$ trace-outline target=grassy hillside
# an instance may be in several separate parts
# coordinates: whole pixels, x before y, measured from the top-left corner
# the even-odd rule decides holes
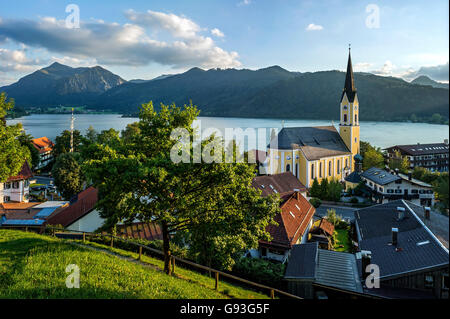
[[[219,291],[214,291],[214,279],[178,267],[176,271],[179,277],[170,277],[160,271],[163,262],[145,256],[143,260],[151,265],[146,266],[99,251],[77,246],[61,240],[35,234],[9,230],[0,230],[0,298],[165,298],[198,298],[202,299],[217,298],[263,298],[267,296],[227,284],[221,282]],[[66,288],[65,281],[68,275],[65,271],[68,264],[77,264],[80,268],[80,288]],[[114,249],[115,253],[124,256],[137,257],[131,253]],[[98,248],[107,248],[100,245],[94,244]]]

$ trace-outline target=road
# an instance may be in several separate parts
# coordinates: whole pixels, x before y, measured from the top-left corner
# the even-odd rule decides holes
[[[355,208],[339,206],[323,205],[322,205],[317,208],[316,207],[316,211],[315,215],[321,217],[325,217],[327,214],[327,210],[330,209],[334,209],[336,212],[336,214],[341,216],[345,219],[350,219],[350,221],[354,221],[354,214]]]

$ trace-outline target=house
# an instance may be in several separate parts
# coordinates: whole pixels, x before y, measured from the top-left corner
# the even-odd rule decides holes
[[[278,174],[258,176],[252,179],[252,185],[253,187],[262,191],[262,196],[266,196],[277,193],[279,194],[291,192],[300,192],[304,196],[306,196],[307,188],[290,172],[287,172]]]
[[[388,160],[395,159],[400,155],[403,159],[405,157],[409,160],[411,169],[415,167],[422,167],[434,172],[434,171],[441,172],[449,172],[449,147],[448,138],[442,143],[423,144],[399,145],[392,146],[386,149]]]
[[[291,172],[299,179],[302,184],[309,188],[316,177],[320,181],[325,178],[343,181],[345,177],[355,170],[354,158],[360,151],[359,104],[355,85],[350,52],[349,53],[345,83],[340,102],[340,123],[338,132],[334,126],[306,127],[291,127],[283,128],[269,143],[267,152],[268,162],[267,170],[268,174]]]
[[[58,213],[66,208],[69,203],[64,201],[49,201],[41,203],[18,203],[12,202],[0,204],[0,227],[7,226],[25,227],[34,226],[43,226],[47,225],[48,218],[53,215]]]
[[[47,166],[53,159],[52,150],[54,146],[54,144],[51,140],[46,137],[40,137],[42,138],[37,138],[32,140],[32,142],[34,146],[39,152],[39,157],[40,161],[36,167],[36,169],[40,169]]]
[[[344,178],[345,182],[345,190],[348,191],[349,191],[356,188],[361,182],[362,180],[360,174],[361,176],[361,173],[357,171],[355,171],[353,172]]]
[[[360,176],[371,195],[371,197],[381,203],[399,199],[403,199],[408,200],[418,205],[425,206],[432,206],[434,203],[434,194],[432,185],[423,182],[413,178],[411,174],[405,175],[398,172],[398,170],[394,173],[374,167],[373,167],[363,172]]]
[[[309,233],[309,242],[316,242],[319,244],[319,248],[325,249],[332,250],[332,240],[334,233],[335,229],[334,225],[325,218],[321,218],[315,222],[312,227]]]
[[[280,205],[281,213],[279,213],[273,218],[277,225],[269,224],[265,230],[272,236],[272,241],[259,241],[259,248],[257,252],[253,251],[249,253],[255,257],[276,260],[281,262],[285,262],[289,251],[293,245],[306,242],[308,238],[308,233],[312,223],[313,217],[315,213],[315,209],[307,200],[307,199],[298,192],[281,193],[281,201]]]
[[[29,190],[30,180],[33,176],[32,172],[29,165],[27,161],[25,161],[21,168],[20,172],[15,176],[9,177],[5,183],[0,183],[0,203],[15,202],[21,203],[22,202],[29,202]]]
[[[103,220],[100,216],[98,210],[95,209],[98,199],[98,190],[93,187],[89,187],[77,195],[65,209],[49,217],[48,222],[49,225],[60,225],[69,230],[93,232],[103,225]]]
[[[324,249],[319,249],[318,242],[302,244],[293,246],[290,252],[284,279],[287,283],[287,287],[288,292],[306,299],[323,298],[328,298],[328,295],[339,294],[339,297],[352,296],[359,296],[363,294],[363,289],[357,267],[356,258],[354,254],[332,251]]]
[[[380,288],[365,289],[371,293],[386,296],[401,296],[405,298],[411,298],[419,295],[423,297],[448,298],[449,254],[448,250],[428,227],[419,216],[423,210],[420,206],[415,205],[405,200],[401,199],[389,203],[372,206],[355,211],[355,229],[359,249],[359,253],[357,257],[358,267],[361,277],[363,277],[363,253],[369,260],[364,263],[378,265],[380,274]]]

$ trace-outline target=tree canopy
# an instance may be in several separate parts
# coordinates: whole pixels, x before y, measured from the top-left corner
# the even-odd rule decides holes
[[[156,112],[151,102],[143,105],[140,112],[138,128],[128,129],[132,133],[110,144],[94,144],[92,152],[95,156],[85,164],[85,170],[87,175],[99,189],[99,207],[101,216],[106,219],[106,227],[112,227],[118,222],[131,222],[136,219],[149,222],[155,222],[161,225],[163,236],[163,248],[165,256],[165,271],[170,274],[170,236],[177,232],[188,232],[187,240],[202,254],[220,250],[223,257],[220,267],[231,268],[233,254],[242,249],[257,246],[259,239],[270,239],[265,229],[279,210],[278,199],[274,197],[260,197],[260,191],[250,186],[255,170],[245,163],[224,163],[225,150],[219,147],[221,141],[213,136],[196,145],[191,142],[196,134],[192,125],[199,113],[196,107],[191,105],[180,108],[173,105],[161,105],[160,111]],[[188,133],[188,145],[178,149],[182,137],[172,135],[179,129]],[[197,146],[203,149],[202,155],[211,154],[215,160],[211,162],[195,156]],[[174,148],[175,155],[186,156],[183,152],[187,152],[188,162],[172,160]],[[207,243],[208,247],[199,247],[200,242]]]
[[[22,145],[19,138],[22,133],[22,128],[21,124],[12,125],[8,126],[5,119],[6,113],[14,107],[14,100],[10,99],[8,100],[5,93],[1,93],[0,96],[0,182],[5,182],[10,176],[14,176],[18,174],[25,160],[31,161],[31,156],[30,151],[27,146]]]

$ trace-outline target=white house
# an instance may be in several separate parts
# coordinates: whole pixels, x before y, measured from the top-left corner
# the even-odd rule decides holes
[[[33,176],[31,170],[27,161],[25,161],[18,175],[9,177],[5,183],[0,183],[0,203],[9,202],[29,202],[29,190],[30,180]]]

